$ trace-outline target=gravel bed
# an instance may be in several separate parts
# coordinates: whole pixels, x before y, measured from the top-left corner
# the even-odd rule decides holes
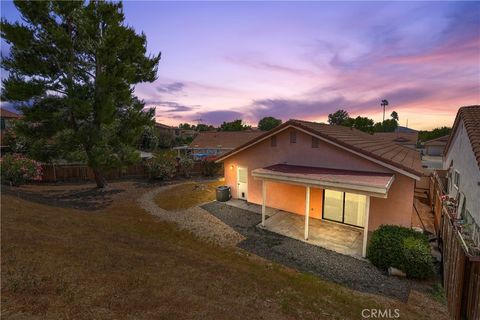
[[[172,188],[177,185],[170,185],[157,188],[142,195],[138,200],[139,205],[146,211],[164,221],[175,223],[181,229],[188,230],[198,237],[221,246],[235,246],[246,238],[220,220],[205,210],[199,207],[194,207],[181,211],[168,211],[161,208],[155,203],[155,196],[161,192]]]
[[[213,202],[200,206],[246,238],[237,245],[252,253],[270,260],[304,272],[309,272],[319,276],[324,279],[338,283],[355,290],[376,294],[380,294],[398,299],[407,302],[411,284],[410,280],[391,277],[382,272],[368,262],[344,255],[316,246],[255,227],[261,222],[261,215],[217,202]]]

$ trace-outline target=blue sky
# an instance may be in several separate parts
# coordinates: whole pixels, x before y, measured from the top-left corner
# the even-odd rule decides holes
[[[149,52],[162,52],[157,82],[137,85],[136,93],[152,107],[156,107],[158,120],[170,124],[193,121],[201,118],[205,122],[214,124],[239,118],[254,124],[262,117],[272,115],[283,119],[296,118],[319,121],[325,121],[328,114],[340,108],[347,109],[353,116],[362,115],[381,120],[380,100],[385,98],[390,101],[389,109],[398,111],[402,126],[408,121],[411,128],[427,129],[442,125],[450,125],[459,106],[480,103],[480,3],[475,2],[177,2],[131,1],[123,3],[127,23],[147,35]],[[2,17],[12,21],[19,18],[12,2],[2,2]]]

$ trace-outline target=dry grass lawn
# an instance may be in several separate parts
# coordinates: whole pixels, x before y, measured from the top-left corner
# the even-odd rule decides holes
[[[222,181],[217,181],[203,182],[189,182],[175,186],[159,194],[155,199],[155,201],[160,208],[170,211],[177,211],[185,209],[207,202],[215,200],[216,192],[215,188],[225,183]]]
[[[92,191],[93,185],[51,186],[28,186],[2,196],[1,251],[1,313],[2,319],[273,319],[361,319],[361,310],[365,308],[399,308],[402,319],[447,319],[444,307],[425,294],[414,292],[407,303],[353,291],[310,275],[300,273],[250,255],[239,249],[223,249],[200,241],[188,233],[179,231],[173,225],[160,222],[137,207],[135,199],[150,187],[131,182],[112,183],[110,192]],[[92,201],[98,206],[84,206]],[[99,206],[106,201],[109,206]]]

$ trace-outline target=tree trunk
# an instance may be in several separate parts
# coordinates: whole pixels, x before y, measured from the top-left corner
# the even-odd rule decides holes
[[[102,173],[99,169],[93,169],[94,176],[95,180],[96,183],[98,188],[103,188],[107,186],[106,180]]]

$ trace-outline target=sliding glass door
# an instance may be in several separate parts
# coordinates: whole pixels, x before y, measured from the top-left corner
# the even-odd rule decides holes
[[[366,196],[364,195],[343,192],[331,190],[324,190],[323,213],[323,218],[329,220],[356,226],[360,227],[364,227],[365,212],[366,208]]]
[[[326,219],[335,221],[339,222],[343,222],[343,211],[344,193],[342,192],[330,190],[324,190],[324,201],[323,218]]]

